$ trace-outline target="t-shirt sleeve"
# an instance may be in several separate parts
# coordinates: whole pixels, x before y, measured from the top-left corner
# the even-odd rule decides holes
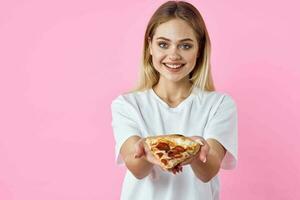
[[[123,96],[119,95],[116,99],[112,101],[111,105],[112,119],[111,126],[112,124],[113,133],[115,140],[115,159],[118,165],[119,164],[123,164],[124,162],[121,157],[120,154],[120,150],[123,143],[130,137],[134,135],[136,135],[140,136],[139,130],[137,122],[136,112],[133,106],[125,100]]]
[[[206,139],[211,138],[215,139],[222,144],[225,149],[227,150],[224,158],[221,164],[221,169],[232,169],[236,167],[237,161],[238,136],[237,113],[237,109],[236,105],[234,101],[231,97],[227,95],[222,95],[212,109],[211,114],[204,132],[204,138]]]

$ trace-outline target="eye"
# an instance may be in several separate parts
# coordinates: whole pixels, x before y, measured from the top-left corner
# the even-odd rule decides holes
[[[187,44],[183,44],[180,46],[184,49],[190,49],[192,46],[193,45]]]
[[[165,48],[167,44],[164,42],[159,42],[158,45],[159,47],[164,48]]]

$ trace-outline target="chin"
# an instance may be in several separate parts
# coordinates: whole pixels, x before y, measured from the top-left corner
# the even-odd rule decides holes
[[[176,77],[164,76],[165,79],[172,82],[179,82],[183,80],[185,78],[183,77]]]

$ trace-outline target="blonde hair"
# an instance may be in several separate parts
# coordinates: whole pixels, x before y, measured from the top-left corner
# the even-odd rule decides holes
[[[168,21],[172,19],[182,19],[188,23],[192,27],[195,32],[199,47],[198,55],[195,67],[191,73],[189,74],[189,78],[193,85],[191,91],[194,86],[203,89],[201,90],[210,91],[214,91],[215,89],[211,73],[210,56],[211,58],[211,45],[209,37],[204,20],[198,10],[194,6],[187,2],[183,1],[168,1],[160,6],[155,12],[148,23],[144,38],[143,54],[142,55],[140,67],[140,76],[136,88],[135,88],[129,92],[140,91],[152,88],[158,82],[160,74],[155,70],[153,66],[152,59],[149,48],[149,43],[148,38],[152,40],[156,29],[159,25]]]

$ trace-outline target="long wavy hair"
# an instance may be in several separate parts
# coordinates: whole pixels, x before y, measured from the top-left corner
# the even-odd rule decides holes
[[[153,66],[152,59],[150,52],[148,39],[150,38],[152,42],[155,31],[159,25],[173,19],[181,19],[187,22],[191,26],[195,33],[199,48],[198,55],[195,67],[189,75],[189,79],[192,84],[191,90],[195,87],[200,88],[205,91],[214,91],[215,89],[211,73],[211,66],[210,62],[211,52],[211,44],[210,40],[205,23],[199,11],[191,4],[187,2],[183,1],[168,1],[160,6],[155,12],[148,23],[144,38],[143,52],[141,60],[140,69],[140,76],[136,87],[130,92],[138,91],[142,91],[151,88],[158,83],[159,78],[160,74],[157,72]]]

